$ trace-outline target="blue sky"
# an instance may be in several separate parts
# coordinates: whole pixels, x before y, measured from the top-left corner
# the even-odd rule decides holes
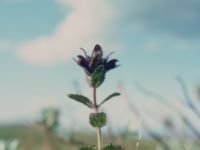
[[[79,111],[86,115],[83,118],[88,115],[88,111],[80,106],[67,101],[67,93],[74,92],[73,85],[73,80],[78,80],[84,93],[90,94],[85,81],[84,73],[71,59],[81,52],[78,48],[82,47],[87,49],[90,53],[96,43],[101,44],[106,54],[113,50],[117,52],[111,57],[117,57],[120,61],[121,67],[108,74],[107,81],[99,91],[101,95],[105,96],[116,89],[117,81],[123,81],[128,93],[135,98],[138,105],[144,104],[147,99],[141,98],[134,87],[135,80],[148,88],[172,99],[181,99],[182,95],[175,79],[177,75],[183,77],[187,83],[193,96],[194,96],[195,88],[200,82],[199,58],[200,54],[200,20],[199,16],[200,10],[200,2],[196,0],[185,1],[179,0],[139,0],[112,1],[100,0],[95,1],[87,0],[82,1],[74,0],[0,0],[0,6],[0,89],[1,93],[0,95],[1,103],[0,108],[1,112],[0,117],[0,122],[7,122],[15,120],[29,120],[38,116],[40,110],[44,107],[51,105],[55,105],[61,107],[66,116],[70,116],[69,112],[72,113]],[[120,113],[127,113],[126,105],[120,98],[112,104],[108,104],[106,108],[114,106],[122,108],[113,117],[115,122]],[[129,117],[123,121],[128,122]],[[140,101],[140,98],[145,100]],[[148,101],[144,107],[149,103]]]

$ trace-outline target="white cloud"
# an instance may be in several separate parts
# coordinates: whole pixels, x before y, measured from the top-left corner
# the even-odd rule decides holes
[[[192,42],[187,39],[186,40],[188,44],[179,41],[180,37],[175,34],[177,32],[167,32],[172,29],[177,30],[178,34],[180,29],[173,26],[169,29],[169,27],[161,23],[163,17],[159,15],[162,14],[164,5],[157,0],[154,0],[148,3],[152,5],[146,5],[147,0],[140,1],[136,0],[132,1],[129,0],[121,2],[117,1],[95,0],[96,1],[88,0],[55,0],[56,3],[62,6],[72,7],[71,13],[66,15],[66,18],[58,25],[53,34],[37,38],[31,41],[27,41],[20,46],[17,55],[23,60],[29,63],[38,64],[54,64],[64,62],[71,59],[79,50],[80,46],[91,50],[96,43],[103,44],[103,48],[114,50],[123,49],[122,45],[131,45],[130,40],[139,37],[140,41],[145,44],[140,45],[142,50],[146,50],[152,52],[157,52],[161,50],[165,50],[172,49],[170,50],[183,49],[192,49],[194,43],[198,49],[199,45]],[[167,18],[171,18],[171,13],[167,14]],[[155,13],[157,17],[153,17]],[[196,9],[193,13],[196,14]],[[180,0],[176,0],[177,3]],[[180,12],[182,12],[181,8]],[[198,39],[197,43],[199,43]]]
[[[60,24],[52,35],[48,35],[43,37],[40,37],[31,41],[28,41],[24,43],[19,47],[18,54],[20,58],[30,63],[41,64],[53,64],[65,61],[72,57],[76,51],[81,47],[88,48],[93,47],[97,43],[104,41],[102,37],[103,37],[105,32],[108,32],[107,28],[110,22],[114,16],[114,14],[111,8],[106,0],[98,0],[94,1],[88,0],[83,1],[73,0],[56,0],[60,4],[64,4],[69,5],[73,7],[73,12],[66,17],[64,21]]]

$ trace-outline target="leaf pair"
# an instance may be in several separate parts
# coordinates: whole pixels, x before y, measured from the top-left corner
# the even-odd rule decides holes
[[[85,105],[90,108],[92,109],[93,108],[93,104],[91,100],[88,98],[82,95],[72,94],[67,95],[70,96],[68,97],[78,102],[83,104],[84,105]],[[115,92],[113,93],[103,100],[98,106],[99,107],[112,98],[120,95],[120,93]]]

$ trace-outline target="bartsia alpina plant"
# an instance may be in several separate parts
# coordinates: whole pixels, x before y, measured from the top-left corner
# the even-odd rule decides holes
[[[109,71],[119,66],[119,65],[116,64],[118,60],[117,59],[113,59],[109,60],[109,56],[114,53],[113,52],[109,54],[109,55],[104,58],[103,57],[103,51],[101,47],[97,44],[94,48],[93,52],[92,52],[91,56],[88,56],[88,55],[84,49],[82,48],[80,49],[84,52],[85,58],[83,55],[79,55],[78,54],[77,59],[74,59],[77,63],[85,72],[88,79],[88,81],[90,81],[96,72],[98,72],[102,74],[103,75],[102,78],[104,78],[104,75]],[[93,82],[89,82],[91,86],[93,87],[97,87],[101,85],[100,84],[92,85],[94,84]]]
[[[79,66],[83,69],[86,75],[86,78],[89,85],[93,90],[93,98],[92,102],[88,97],[82,95],[74,94],[69,94],[68,96],[72,99],[85,105],[90,108],[94,110],[94,112],[89,115],[89,122],[92,127],[96,128],[97,134],[97,146],[84,146],[79,149],[82,150],[122,150],[122,148],[120,145],[116,145],[110,144],[103,146],[102,138],[101,133],[101,128],[105,126],[106,124],[107,119],[106,117],[106,113],[102,112],[99,112],[99,108],[106,102],[112,98],[120,95],[120,93],[116,92],[115,92],[111,94],[99,103],[97,103],[96,92],[98,87],[100,87],[104,81],[106,76],[107,72],[118,67],[119,65],[117,64],[118,60],[116,59],[110,59],[109,61],[109,57],[113,54],[113,52],[108,55],[109,56],[104,57],[103,55],[103,51],[100,45],[96,44],[94,48],[91,55],[89,56],[86,51],[82,48],[80,49],[83,51],[84,55],[78,55],[77,58],[78,59],[74,59]]]

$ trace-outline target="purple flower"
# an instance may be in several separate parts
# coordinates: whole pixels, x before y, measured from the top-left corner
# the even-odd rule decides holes
[[[81,68],[83,68],[85,72],[90,77],[97,67],[98,68],[99,66],[103,66],[104,68],[105,73],[119,66],[119,65],[115,64],[119,61],[117,59],[113,59],[109,60],[110,55],[114,54],[113,53],[113,52],[108,55],[107,57],[103,58],[103,51],[100,45],[98,43],[94,48],[92,53],[91,56],[88,56],[85,50],[81,48],[81,49],[84,53],[84,57],[83,55],[79,55],[78,54],[77,59],[78,60],[74,59]]]

